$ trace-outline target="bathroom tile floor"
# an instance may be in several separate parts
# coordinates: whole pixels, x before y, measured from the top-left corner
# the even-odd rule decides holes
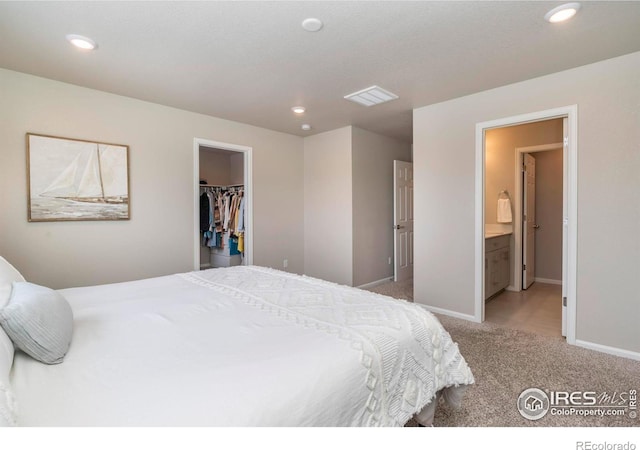
[[[535,282],[526,290],[519,292],[504,291],[486,302],[485,307],[485,321],[516,329],[527,331],[546,336],[561,336],[562,316],[561,300],[562,292],[562,286]]]

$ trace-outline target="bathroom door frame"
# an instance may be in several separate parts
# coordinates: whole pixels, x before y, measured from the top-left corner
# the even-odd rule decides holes
[[[252,183],[252,147],[198,138],[194,138],[193,157],[193,209],[194,213],[193,230],[193,258],[194,270],[200,270],[200,216],[199,212],[200,182],[199,163],[201,146],[241,153],[243,154],[243,169],[245,200],[245,233],[243,265],[253,265],[253,206]]]
[[[524,162],[524,155],[530,153],[534,153],[561,149],[565,148],[562,142],[554,143],[523,147],[519,147],[515,149],[515,170],[514,175],[515,181],[514,208],[514,219],[513,223],[514,239],[514,246],[513,287],[514,291],[519,291],[523,290],[522,276],[523,268],[522,257],[523,259],[523,221],[524,207],[522,199],[523,195],[524,185],[522,178],[522,169]],[[563,163],[563,184],[567,174]],[[567,199],[564,198],[565,193],[563,191],[563,204]]]
[[[564,173],[567,185],[566,208],[567,213],[563,220],[563,225],[566,229],[567,235],[567,264],[566,285],[567,329],[566,339],[569,344],[576,345],[576,327],[577,297],[576,293],[577,277],[577,231],[578,141],[577,137],[578,109],[577,104],[562,107],[519,115],[483,122],[476,124],[475,181],[475,303],[474,320],[481,323],[485,320],[484,281],[485,225],[485,132],[490,129],[560,118],[567,118],[566,143],[567,155]]]

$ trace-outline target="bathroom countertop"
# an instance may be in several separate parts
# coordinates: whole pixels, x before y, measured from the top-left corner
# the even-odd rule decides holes
[[[512,231],[505,231],[503,232],[486,232],[485,235],[485,239],[489,239],[506,235],[508,235],[512,234]]]

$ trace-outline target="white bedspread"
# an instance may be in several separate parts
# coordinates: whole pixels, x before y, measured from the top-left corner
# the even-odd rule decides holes
[[[444,387],[474,383],[471,373],[455,345],[435,317],[418,306],[360,290],[264,268],[245,266],[188,273],[132,282],[61,290],[74,310],[75,326],[71,347],[62,365],[44,365],[17,351],[11,380],[17,402],[17,422],[21,425],[60,426],[186,426],[328,426],[401,425],[433,399],[436,392]]]

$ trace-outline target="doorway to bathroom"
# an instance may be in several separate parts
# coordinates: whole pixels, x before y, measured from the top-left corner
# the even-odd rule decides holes
[[[573,107],[478,124],[482,159],[482,221],[478,224],[483,233],[477,237],[476,248],[482,248],[480,267],[481,292],[476,292],[476,307],[483,320],[546,335],[561,336],[575,336],[575,279],[569,275],[575,273],[575,250],[570,256],[569,247],[576,234],[570,235],[570,218],[575,217],[571,208],[570,187],[575,185],[575,179],[569,180],[568,174],[575,165],[575,149],[569,145],[569,117]],[[567,314],[569,304],[571,313]]]

